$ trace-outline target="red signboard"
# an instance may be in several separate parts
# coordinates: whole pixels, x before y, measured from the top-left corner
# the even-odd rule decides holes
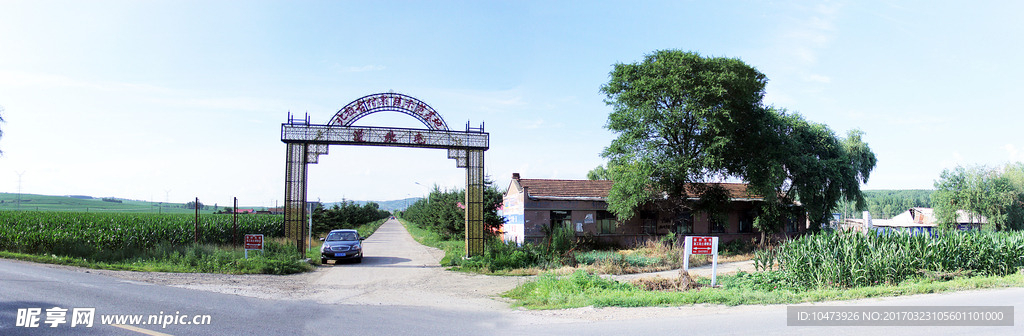
[[[244,248],[247,250],[263,250],[263,238],[264,238],[262,234],[246,234],[244,241]]]
[[[709,255],[713,253],[713,237],[692,237],[692,241],[691,254],[700,254]]]

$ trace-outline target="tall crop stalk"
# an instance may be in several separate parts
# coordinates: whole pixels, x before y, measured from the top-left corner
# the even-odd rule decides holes
[[[754,263],[758,270],[780,270],[791,284],[800,288],[827,287],[850,287],[874,285],[884,283],[895,284],[925,272],[988,275],[1005,275],[1015,272],[1024,266],[1024,232],[961,232],[950,231],[926,235],[916,235],[896,233],[874,234],[827,232],[802,237],[768,251],[761,251],[755,254]]]

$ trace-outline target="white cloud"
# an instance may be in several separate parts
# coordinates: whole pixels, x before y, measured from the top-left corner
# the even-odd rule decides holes
[[[1007,144],[1003,146],[1003,149],[1007,151],[1008,155],[1008,160],[1011,162],[1024,161],[1024,156],[1022,156],[1020,151],[1017,147],[1012,144]]]
[[[526,122],[522,127],[522,128],[527,129],[536,129],[540,128],[544,125],[545,121],[542,119],[537,119],[537,120],[530,122]]]
[[[40,73],[34,73],[14,71],[0,71],[0,86],[14,86],[21,87],[30,86],[53,87],[66,87],[90,89],[108,92],[127,93],[169,93],[173,91],[166,88],[144,84],[116,82],[92,81],[78,79],[60,75]]]
[[[380,65],[365,65],[363,66],[352,66],[343,68],[341,72],[348,72],[352,73],[363,72],[378,71],[385,70],[387,67]]]
[[[804,81],[809,82],[813,82],[826,84],[831,82],[831,78],[827,76],[815,74],[807,74],[802,77]]]
[[[789,55],[799,61],[804,65],[812,65],[817,62],[819,50],[826,47],[833,39],[835,29],[833,23],[840,5],[827,5],[821,4],[809,10],[808,16],[790,22],[791,28],[783,34],[783,42],[781,47],[789,51]]]
[[[943,169],[952,168],[959,165],[964,165],[965,160],[963,156],[958,151],[954,151],[951,155],[951,158],[948,158],[941,161],[938,168]]]

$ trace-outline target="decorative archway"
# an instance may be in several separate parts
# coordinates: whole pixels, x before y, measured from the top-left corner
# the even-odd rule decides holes
[[[287,144],[286,155],[284,222],[287,238],[294,239],[299,254],[304,257],[307,236],[306,215],[308,164],[317,164],[319,156],[327,154],[329,145],[380,146],[447,149],[449,159],[455,159],[458,168],[466,168],[465,217],[466,241],[466,256],[483,255],[484,239],[483,206],[484,153],[489,147],[489,134],[484,131],[483,122],[479,128],[471,128],[467,122],[466,131],[451,131],[442,116],[427,104],[411,96],[395,93],[378,93],[362,97],[341,108],[326,125],[311,124],[308,115],[303,119],[294,119],[289,112],[288,122],[281,125],[281,141]],[[368,115],[385,111],[404,113],[424,123],[427,129],[351,126],[354,122]]]

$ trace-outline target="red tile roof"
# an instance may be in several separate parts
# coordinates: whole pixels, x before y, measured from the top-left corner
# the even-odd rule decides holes
[[[527,188],[527,191],[531,197],[575,197],[598,198],[607,198],[610,189],[611,189],[613,182],[609,180],[569,180],[547,179],[518,179],[520,186]],[[715,183],[727,189],[733,199],[750,199],[748,198],[760,199],[760,196],[750,194],[747,190],[747,184],[739,183]],[[696,194],[694,190],[688,188],[692,194]]]
[[[748,185],[743,183],[711,183],[711,185],[715,185],[723,187],[730,194],[731,198],[736,199],[761,199],[762,197],[758,195],[754,195],[750,193],[747,189]],[[689,193],[694,197],[698,197],[700,193],[694,190],[693,183],[687,187]]]
[[[585,197],[606,198],[612,186],[612,181],[608,180],[566,180],[544,179],[519,179],[520,185],[525,188],[531,197]]]

